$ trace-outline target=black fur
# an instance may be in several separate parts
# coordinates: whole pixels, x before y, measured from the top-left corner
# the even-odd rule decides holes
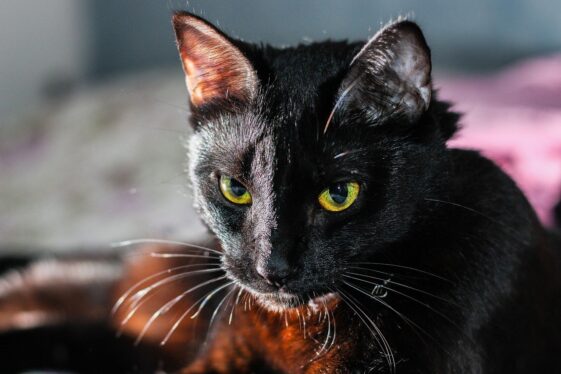
[[[458,116],[433,96],[425,108],[421,86],[430,80],[430,53],[418,26],[405,20],[386,27],[361,51],[362,45],[327,42],[282,49],[232,42],[243,51],[259,77],[257,98],[231,106],[221,102],[193,108],[192,124],[196,130],[191,143],[191,173],[197,205],[205,222],[220,240],[225,251],[224,264],[230,277],[260,298],[264,306],[277,311],[339,288],[367,306],[368,314],[379,323],[396,356],[398,373],[512,373],[557,372],[561,370],[561,298],[559,254],[521,192],[499,168],[474,152],[447,149],[446,142],[456,131]],[[364,261],[397,264],[436,274],[450,281],[424,276],[410,284],[439,298],[416,292],[410,298],[390,289],[384,305],[365,296],[370,287],[354,279],[355,289],[341,281],[351,265]],[[356,180],[363,187],[355,205],[340,213],[327,212],[316,203],[318,194],[333,182]],[[371,335],[363,329],[363,346],[352,363],[362,371],[373,366],[380,372],[391,371]],[[254,201],[251,206],[236,206],[225,200],[218,189],[219,175],[234,176],[252,192]],[[279,300],[269,296],[278,292],[278,285],[270,284],[256,272],[259,265],[283,279],[281,291],[295,296]],[[413,48],[408,51],[396,44],[410,36]],[[429,72],[417,87],[408,77]],[[416,71],[408,71],[408,60],[412,53]],[[401,76],[397,69],[404,66],[407,74]],[[397,310],[412,322],[404,321]]]

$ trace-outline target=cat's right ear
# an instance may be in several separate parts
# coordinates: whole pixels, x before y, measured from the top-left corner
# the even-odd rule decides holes
[[[228,37],[207,22],[196,16],[186,12],[176,12],[173,16],[173,26],[175,31],[178,49],[186,79],[187,88],[189,93],[192,106],[197,108],[216,101],[226,101],[247,102],[252,100],[256,94],[258,83],[256,72],[251,64],[241,51],[230,41]]]

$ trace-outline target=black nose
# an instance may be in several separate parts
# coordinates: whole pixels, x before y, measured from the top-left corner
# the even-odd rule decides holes
[[[275,287],[279,289],[286,285],[286,281],[290,274],[290,270],[288,264],[283,263],[275,264],[270,264],[265,265],[259,264],[256,267],[256,271],[258,275],[262,278],[270,285]]]

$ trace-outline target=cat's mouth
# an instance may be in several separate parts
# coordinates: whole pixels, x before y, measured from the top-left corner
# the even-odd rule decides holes
[[[288,310],[306,305],[313,309],[328,307],[334,301],[340,300],[338,294],[326,287],[310,289],[306,289],[283,287],[279,289],[275,289],[269,285],[258,282],[246,273],[238,271],[236,267],[229,266],[228,262],[224,262],[223,267],[226,271],[227,276],[237,285],[247,292],[261,306],[269,311],[278,312],[283,312]]]
[[[282,312],[293,308],[297,308],[307,304],[312,310],[315,310],[323,308],[340,298],[337,293],[331,292],[324,293],[317,296],[303,296],[282,291],[269,293],[264,293],[252,291],[248,291],[254,296],[260,305],[273,312]]]
[[[268,293],[252,292],[259,304],[268,309],[272,311],[278,312],[283,311],[287,309],[294,308],[302,305],[301,299],[296,295],[284,292],[276,292]]]

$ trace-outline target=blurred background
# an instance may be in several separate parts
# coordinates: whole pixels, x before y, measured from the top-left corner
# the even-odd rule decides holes
[[[279,46],[328,39],[365,40],[389,20],[403,14],[413,17],[424,30],[433,54],[435,82],[441,96],[457,103],[457,109],[467,114],[462,121],[464,129],[453,145],[481,149],[515,177],[547,224],[553,224],[551,211],[561,194],[561,1],[553,0],[442,1],[438,0],[286,0],[280,1],[246,0],[200,1],[126,0],[98,1],[52,0],[45,2],[22,0],[0,1],[0,242],[2,248],[37,248],[66,249],[108,245],[112,241],[144,237],[186,239],[204,231],[192,210],[186,176],[184,141],[189,135],[185,121],[188,115],[187,96],[170,25],[170,13],[181,8],[203,16],[231,35],[248,41],[268,43]]]

